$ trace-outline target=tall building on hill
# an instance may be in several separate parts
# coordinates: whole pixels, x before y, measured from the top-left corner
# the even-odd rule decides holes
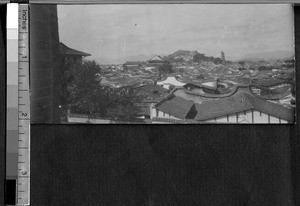
[[[223,63],[225,63],[226,59],[225,61],[225,54],[222,50],[221,52],[221,58]]]

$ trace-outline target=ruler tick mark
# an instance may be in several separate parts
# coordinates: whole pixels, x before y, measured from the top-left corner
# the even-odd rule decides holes
[[[28,149],[28,147],[19,147],[19,149]]]
[[[24,5],[20,4],[19,7],[19,19],[18,26],[19,24],[18,47],[18,61],[19,63],[18,68],[19,74],[17,75],[19,87],[18,85],[18,104],[19,108],[18,109],[19,113],[18,118],[18,143],[19,141],[18,150],[18,173],[17,177],[18,181],[17,188],[17,205],[30,205],[30,153],[30,133],[26,131],[30,131],[30,104],[30,99],[29,74],[29,31],[29,10],[28,5]]]

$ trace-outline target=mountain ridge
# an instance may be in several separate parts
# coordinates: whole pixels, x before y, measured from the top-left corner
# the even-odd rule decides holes
[[[248,54],[238,60],[239,61],[268,61],[281,60],[290,58],[294,57],[295,53],[293,51],[281,50],[274,50],[276,51],[271,51],[263,52],[252,54]]]

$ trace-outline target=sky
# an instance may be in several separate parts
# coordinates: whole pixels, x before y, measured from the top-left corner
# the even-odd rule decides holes
[[[123,63],[132,59],[157,55],[165,55],[173,53],[179,49],[195,51],[211,56],[219,57],[222,50],[227,60],[237,60],[251,54],[273,51],[294,51],[294,29],[293,10],[291,5],[269,4],[206,4],[122,4],[120,5],[58,5],[58,12],[59,36],[61,42],[72,48],[92,54],[89,58],[97,60],[100,64],[117,63]]]

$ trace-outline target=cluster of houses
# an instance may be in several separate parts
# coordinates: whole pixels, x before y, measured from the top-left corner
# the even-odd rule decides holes
[[[294,87],[293,83],[283,78],[274,78],[270,80],[261,80],[251,81],[256,74],[249,69],[245,70],[241,70],[229,68],[221,68],[215,67],[214,70],[208,70],[204,68],[195,69],[193,65],[187,68],[165,76],[161,76],[158,70],[163,65],[168,63],[162,56],[156,56],[144,62],[127,62],[122,65],[113,66],[103,69],[109,72],[100,74],[96,74],[96,80],[102,86],[106,86],[114,89],[118,89],[126,87],[133,89],[135,94],[144,97],[133,103],[137,109],[136,114],[136,118],[146,123],[185,123],[189,124],[210,123],[294,123],[294,107],[290,105],[293,98],[291,94]],[[60,45],[65,55],[65,61],[80,62],[83,57],[91,55],[70,48],[63,44]],[[74,114],[69,114],[69,122],[86,122],[87,117],[83,120]],[[200,78],[196,80],[195,75],[206,74],[200,70],[211,73],[210,76]],[[94,122],[107,123],[113,122],[108,120],[95,119]],[[182,69],[185,65],[176,65]],[[282,73],[281,76],[285,77],[286,74]]]
[[[173,78],[169,78],[164,81],[175,86],[174,88],[161,98],[154,98],[151,103],[148,116],[143,116],[143,118],[149,118],[152,123],[292,123],[294,120],[294,109],[290,107],[286,107],[279,103],[265,98],[261,98],[257,95],[253,95],[251,87],[238,84],[234,85],[229,91],[222,93],[218,92],[218,88],[222,85],[215,81],[207,82],[201,85],[197,85],[188,83],[182,86],[182,82],[175,83]],[[157,85],[153,85],[151,90],[147,93],[157,92],[152,88],[154,87],[158,89],[162,86],[158,83]],[[197,88],[194,93],[189,91],[191,87]]]
[[[158,55],[156,55],[147,61],[127,61],[124,65],[123,63],[123,67],[125,71],[130,73],[134,72],[138,72],[142,69],[143,70],[149,71],[153,73],[157,72],[157,68],[167,63],[168,63],[164,58]]]

